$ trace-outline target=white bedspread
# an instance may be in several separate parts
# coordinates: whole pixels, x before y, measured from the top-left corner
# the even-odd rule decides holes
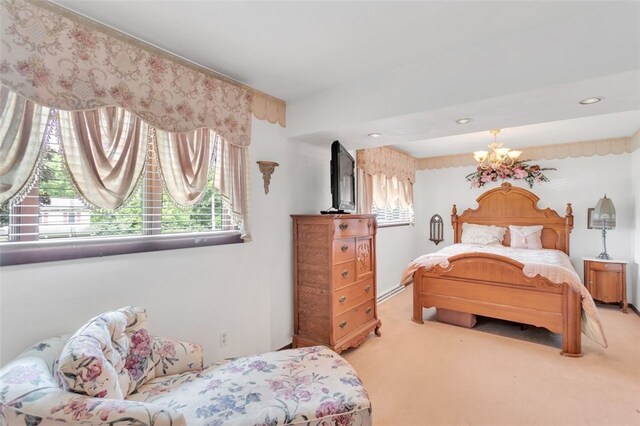
[[[476,252],[493,254],[507,257],[524,264],[523,273],[529,277],[539,275],[546,278],[555,283],[568,283],[573,291],[580,293],[582,310],[582,332],[603,347],[608,347],[597,309],[591,296],[573,267],[568,256],[563,251],[547,249],[537,250],[513,248],[499,245],[487,245],[455,244],[444,248],[437,252],[424,255],[415,260],[408,265],[403,273],[402,284],[412,283],[414,272],[421,267],[430,268],[436,265],[444,267],[449,266],[448,258],[459,254]]]

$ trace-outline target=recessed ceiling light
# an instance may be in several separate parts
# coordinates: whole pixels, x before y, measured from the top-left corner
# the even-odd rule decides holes
[[[471,118],[460,118],[462,119],[457,119],[455,122],[458,124],[467,124],[474,120]]]
[[[592,98],[587,98],[579,101],[579,103],[583,105],[587,105],[597,103],[605,99],[604,97],[590,97]]]
[[[382,136],[384,134],[380,133],[369,133],[368,136],[372,138],[377,138]]]

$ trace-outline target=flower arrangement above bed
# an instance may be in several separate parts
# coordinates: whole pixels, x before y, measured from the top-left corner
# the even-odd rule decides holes
[[[554,168],[542,168],[537,165],[531,165],[526,162],[531,160],[515,160],[512,164],[508,165],[503,163],[499,165],[488,165],[486,166],[478,165],[476,171],[466,176],[466,180],[471,182],[471,188],[477,188],[482,187],[489,182],[496,182],[500,179],[503,180],[507,179],[524,180],[528,183],[530,188],[537,182],[548,182],[549,180],[543,173],[544,171],[557,170]]]

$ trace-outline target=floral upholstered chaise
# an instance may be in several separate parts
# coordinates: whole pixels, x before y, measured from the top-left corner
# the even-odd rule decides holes
[[[270,425],[295,424],[319,426],[371,425],[371,407],[366,391],[352,367],[340,355],[322,346],[274,352],[228,360],[204,367],[202,351],[199,345],[148,336],[145,328],[146,312],[139,308],[123,308],[94,318],[73,335],[48,339],[34,346],[0,369],[0,425],[40,425],[45,426],[65,424],[174,426],[191,425]]]

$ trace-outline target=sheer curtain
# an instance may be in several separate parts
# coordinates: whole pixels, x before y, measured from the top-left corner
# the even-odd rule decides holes
[[[30,183],[34,181],[37,176],[36,171],[43,145],[43,139],[49,116],[49,109],[35,104],[3,86],[0,86],[0,204],[27,191]]]
[[[387,206],[394,208],[413,208],[413,184],[415,180],[416,158],[403,153],[386,147],[357,150],[356,160],[358,169],[360,192],[358,207],[359,213],[371,213],[374,203],[379,209]]]
[[[249,204],[250,178],[249,157],[248,146],[241,146],[232,144],[221,138],[220,141],[220,157],[216,175],[216,185],[219,189],[221,193],[230,203],[234,219],[239,225],[242,237],[245,242],[252,240],[250,225]]]
[[[112,210],[123,205],[135,189],[144,169],[147,152],[148,125],[124,109],[117,107],[106,107],[90,111],[58,111],[61,135],[61,141],[68,169],[77,188],[85,200],[96,207]]]

